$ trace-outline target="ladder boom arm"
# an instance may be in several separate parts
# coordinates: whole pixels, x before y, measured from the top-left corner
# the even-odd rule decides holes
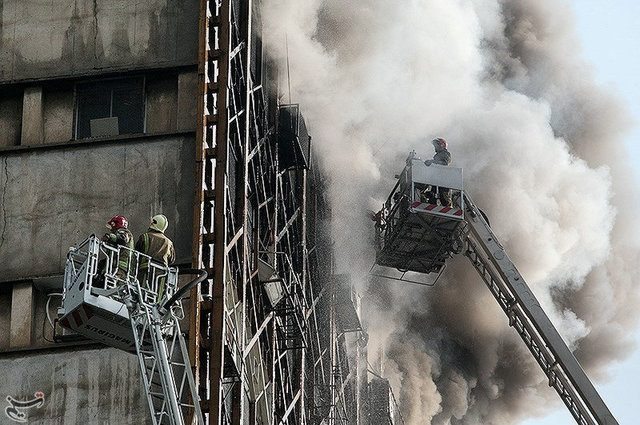
[[[477,207],[465,193],[464,198],[467,211],[465,218],[467,225],[465,236],[466,254],[494,296],[509,318],[509,322],[518,332],[549,379],[549,385],[554,387],[571,413],[579,424],[591,424],[614,425],[618,424],[573,354],[569,349],[541,307],[539,302],[498,241]]]

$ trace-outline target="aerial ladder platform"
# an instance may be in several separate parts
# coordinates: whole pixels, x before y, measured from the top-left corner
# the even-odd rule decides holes
[[[180,328],[180,320],[185,317],[181,298],[194,285],[206,278],[206,272],[197,270],[187,270],[200,275],[178,290],[178,270],[153,261],[149,256],[123,246],[112,246],[93,235],[69,250],[65,268],[62,304],[58,311],[58,323],[64,327],[91,340],[137,355],[144,390],[154,425],[182,425],[195,420],[199,425],[204,423],[197,390],[192,372],[184,336]]]
[[[459,253],[466,256],[485,283],[508,318],[510,326],[514,327],[560,397],[579,425],[613,425],[618,423],[544,311],[535,296],[494,234],[486,216],[463,190],[463,169],[434,164],[428,165],[411,153],[404,169],[381,211],[375,215],[376,227],[376,267],[386,270],[397,270],[400,274],[380,275],[404,281],[407,272],[426,274],[435,273],[440,277],[448,259]],[[451,205],[443,205],[437,201],[438,191],[449,191],[452,199]]]

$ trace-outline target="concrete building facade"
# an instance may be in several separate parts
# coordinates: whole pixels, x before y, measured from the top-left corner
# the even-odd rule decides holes
[[[29,423],[56,424],[81,423],[149,423],[148,410],[140,384],[136,357],[87,342],[54,344],[46,310],[53,319],[60,297],[47,295],[60,292],[67,249],[92,234],[104,234],[106,221],[115,214],[125,214],[135,235],[145,231],[152,214],[163,213],[170,219],[168,234],[176,244],[177,264],[191,264],[194,181],[199,0],[156,0],[141,2],[114,0],[56,0],[46,3],[30,0],[0,0],[0,377],[0,395],[26,401],[39,391],[44,393],[45,405],[26,411]]]

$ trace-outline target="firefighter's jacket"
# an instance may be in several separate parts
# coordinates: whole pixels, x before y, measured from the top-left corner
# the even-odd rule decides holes
[[[113,232],[108,233],[102,238],[106,243],[115,247],[123,246],[132,250],[134,249],[133,235],[127,228],[121,228]],[[126,273],[129,267],[130,259],[132,254],[131,251],[123,250],[119,250],[118,269]]]
[[[135,246],[136,250],[151,257],[157,263],[167,266],[175,260],[175,253],[173,244],[171,240],[161,232],[151,229],[140,236]],[[140,268],[147,268],[148,266],[146,258],[141,260],[140,264]]]
[[[451,162],[451,155],[449,151],[445,149],[442,150],[438,151],[437,151],[433,157],[433,160],[430,161],[430,163],[448,166]]]

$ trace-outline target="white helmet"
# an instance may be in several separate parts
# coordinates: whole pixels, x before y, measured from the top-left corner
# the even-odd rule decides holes
[[[168,221],[167,217],[161,214],[159,214],[152,217],[151,220],[149,227],[151,229],[164,233],[168,226]]]

